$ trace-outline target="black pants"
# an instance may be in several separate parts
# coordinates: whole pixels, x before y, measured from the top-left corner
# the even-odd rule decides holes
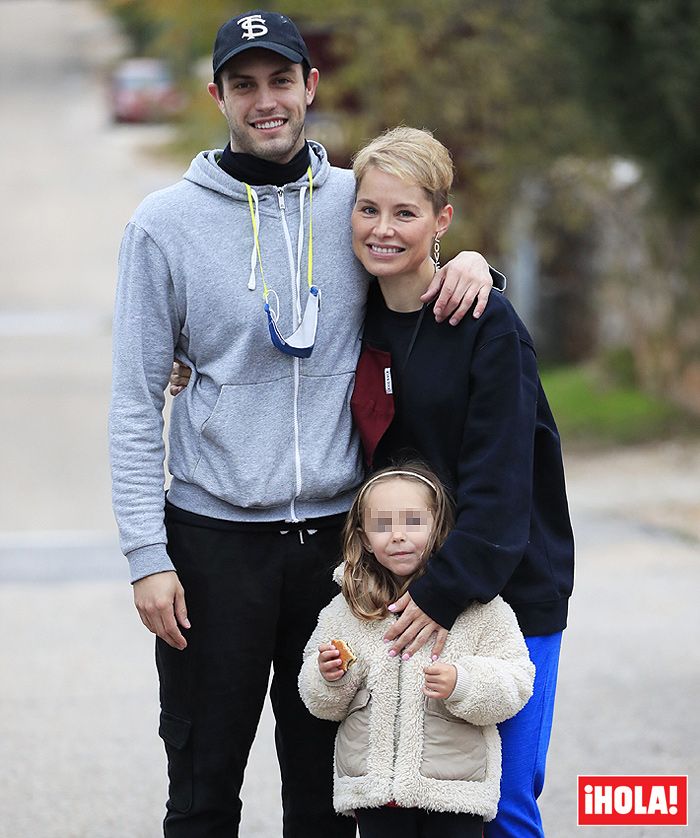
[[[281,772],[285,838],[352,838],[356,826],[350,818],[335,815],[332,808],[332,756],[336,725],[312,717],[299,699],[297,681],[304,647],[316,624],[318,613],[339,590],[330,575],[339,558],[339,526],[320,528],[313,535],[292,529],[286,534],[249,525],[245,529],[166,506],[169,553],[183,585],[191,627],[186,633],[188,647],[180,652],[157,639],[156,658],[160,678],[161,732],[166,747],[170,785],[164,829],[166,838],[236,838],[242,809],[239,792],[267,690],[271,663],[274,673],[270,695],[276,721],[276,746]]]
[[[430,812],[414,808],[382,807],[378,808],[356,810],[360,838],[481,838],[483,829],[483,817],[462,813]]]

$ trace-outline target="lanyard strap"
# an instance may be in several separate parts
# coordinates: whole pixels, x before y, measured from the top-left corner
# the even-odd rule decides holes
[[[263,298],[267,303],[269,292],[265,279],[262,262],[256,217],[256,213],[253,204],[253,193],[249,184],[245,183],[250,211],[253,230],[255,247],[257,252],[258,262],[260,266],[260,270],[263,286]],[[254,288],[254,278],[251,274],[251,282],[250,289]]]
[[[307,268],[307,281],[309,290],[312,286],[313,242],[313,180],[311,166],[308,166],[307,173],[309,184],[309,224],[308,245]]]
[[[263,286],[263,297],[266,303],[268,301],[269,289],[265,280],[260,247],[258,224],[256,217],[256,208],[253,204],[253,191],[249,184],[245,183],[253,231],[254,239]],[[309,219],[308,249],[307,258],[307,282],[310,289],[312,287],[313,259],[313,179],[311,165],[307,170],[307,175],[309,183],[309,200],[310,204]]]

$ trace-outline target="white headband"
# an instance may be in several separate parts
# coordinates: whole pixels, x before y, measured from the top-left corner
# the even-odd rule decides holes
[[[413,471],[405,470],[394,470],[382,472],[372,477],[365,483],[360,492],[358,498],[358,504],[366,491],[371,484],[379,480],[393,476],[407,476],[421,481],[430,487],[437,496],[438,492],[437,486],[431,481],[423,475]]]

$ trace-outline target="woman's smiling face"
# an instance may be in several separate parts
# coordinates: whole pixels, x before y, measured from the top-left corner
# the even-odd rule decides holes
[[[432,202],[423,188],[371,166],[367,170],[358,185],[356,199],[351,218],[353,248],[356,255],[368,272],[378,277],[389,277],[417,273],[429,257],[434,237],[444,226],[443,210],[436,215]]]

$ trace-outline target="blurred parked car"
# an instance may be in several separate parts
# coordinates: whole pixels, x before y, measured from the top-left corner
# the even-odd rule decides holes
[[[124,60],[112,73],[110,89],[110,103],[112,119],[116,122],[156,122],[171,119],[181,111],[185,103],[184,96],[176,87],[166,63],[158,59],[142,58]]]

